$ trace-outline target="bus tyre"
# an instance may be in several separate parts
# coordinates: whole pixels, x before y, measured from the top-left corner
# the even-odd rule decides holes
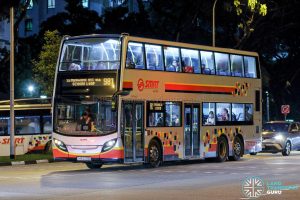
[[[225,137],[221,136],[218,140],[217,153],[216,161],[218,162],[222,162],[226,161],[226,160],[228,156],[228,148],[227,139],[226,141]]]
[[[85,163],[88,168],[91,169],[98,169],[102,167],[102,164],[96,163]]]
[[[230,155],[229,160],[233,161],[237,161],[240,160],[241,156],[242,158],[243,150],[243,145],[241,139],[239,137],[235,137],[233,144],[233,156],[231,156]]]
[[[153,140],[149,145],[149,153],[148,151],[149,159],[149,163],[152,168],[160,167],[158,166],[161,165],[162,159],[162,152],[161,148],[159,144],[156,140]]]
[[[282,151],[282,155],[285,156],[289,156],[291,151],[291,143],[288,141],[287,141],[283,150]]]

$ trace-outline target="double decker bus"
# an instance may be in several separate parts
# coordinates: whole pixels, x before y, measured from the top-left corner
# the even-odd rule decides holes
[[[257,53],[243,51],[152,39],[123,35],[91,35],[71,37],[67,36],[63,38],[56,73],[55,88],[53,98],[53,155],[56,160],[65,160],[77,162],[85,162],[89,168],[100,168],[103,164],[116,162],[123,163],[148,163],[155,168],[165,161],[214,158],[221,162],[227,160],[239,160],[244,154],[261,152],[261,78]]]
[[[15,103],[15,138],[14,136],[15,144],[15,155],[22,155],[26,153],[43,152],[51,150],[52,117],[51,114],[51,99],[49,98],[44,99],[38,98],[32,98],[28,99],[16,99],[14,105]],[[0,156],[9,156],[10,154],[10,103],[9,99],[4,101],[0,101]]]

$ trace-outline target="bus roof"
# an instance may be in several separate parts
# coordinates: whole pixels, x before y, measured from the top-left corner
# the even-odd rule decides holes
[[[171,41],[162,40],[146,38],[131,36],[125,36],[127,37],[129,41],[133,41],[140,42],[155,44],[161,44],[169,46],[173,46],[189,48],[202,50],[206,50],[211,51],[228,53],[245,55],[254,56],[258,56],[258,53],[249,51],[240,50],[227,48],[215,47],[211,46],[207,46],[196,44],[187,43]]]
[[[130,35],[126,33],[121,33],[123,34],[92,34],[88,35],[72,36],[64,36],[65,41],[66,40],[71,39],[80,39],[90,37],[96,37],[115,38],[122,37],[122,36],[128,40],[126,41],[133,41],[146,43],[157,44],[161,44],[169,46],[173,46],[189,48],[196,49],[204,50],[213,51],[236,54],[246,55],[253,56],[257,56],[258,58],[258,53],[254,52],[241,50],[235,49],[216,47],[196,44],[179,42],[171,41],[156,39],[133,36],[130,36]]]
[[[14,104],[15,104],[14,108],[17,110],[37,109],[51,109],[51,98],[44,98],[46,99],[38,98],[31,98],[27,99],[15,99]],[[7,110],[11,109],[10,108],[10,100],[3,100],[5,101],[0,101],[0,111]]]

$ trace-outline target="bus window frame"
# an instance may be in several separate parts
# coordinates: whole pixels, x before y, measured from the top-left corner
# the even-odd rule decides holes
[[[232,121],[232,104],[244,104],[244,116],[245,114],[245,105],[247,104],[251,104],[253,108],[254,104],[252,103],[244,103],[226,102],[202,102],[201,105],[201,113],[202,120],[201,118],[202,124],[200,124],[204,127],[219,126],[230,126],[247,125],[254,125],[254,109],[252,115],[253,115],[252,120],[253,121]],[[203,104],[206,103],[214,103],[215,105],[215,125],[206,125],[203,120]],[[230,110],[230,121],[218,121],[217,119],[217,115],[216,110],[217,112],[217,108],[216,104],[219,103],[223,103],[230,104],[231,109]]]
[[[172,128],[178,128],[182,127],[183,123],[183,119],[182,114],[183,110],[182,105],[184,104],[180,101],[146,101],[146,127],[149,128],[162,128],[160,127],[167,128],[165,127]],[[166,102],[169,102],[178,104],[180,107],[179,112],[180,110],[180,112],[178,116],[180,117],[180,122],[178,126],[166,126],[166,113],[167,115],[166,106]],[[163,122],[164,122],[163,126],[149,126],[149,113],[156,113],[156,111],[150,111],[150,103],[162,103],[163,105],[163,112],[162,110],[163,116]],[[157,112],[158,114],[158,111]]]
[[[172,73],[185,73],[190,74],[205,75],[209,76],[226,77],[238,78],[247,79],[247,78],[254,79],[260,79],[261,75],[260,74],[260,68],[258,60],[259,56],[256,56],[238,53],[234,53],[219,51],[203,49],[203,48],[200,49],[182,46],[168,45],[156,43],[144,42],[134,40],[131,40],[127,41],[126,53],[125,60],[127,57],[127,53],[128,43],[131,42],[139,43],[143,45],[144,61],[145,68],[144,69],[136,68],[129,68],[125,66],[125,69],[145,70],[148,71],[156,71]],[[178,62],[182,63],[182,52],[181,54],[182,49],[186,49],[198,51],[199,60],[200,68],[200,73],[196,73],[194,72],[195,70],[191,73],[184,72],[182,64],[180,64],[181,71],[167,71],[164,58],[165,60],[165,55],[163,47],[169,47],[178,48],[179,50],[179,57],[180,61]],[[161,47],[163,63],[164,70],[151,70],[147,69],[147,66],[146,49],[145,45],[156,45]],[[217,74],[216,63],[215,53],[219,53],[226,54],[228,55],[229,69],[229,75],[219,75]],[[212,55],[214,63],[214,73],[208,74],[203,73],[202,66],[201,51],[210,52],[212,53]],[[235,76],[232,74],[231,63],[231,55],[233,55],[242,56],[243,66],[243,75],[241,76]],[[245,74],[245,60],[244,58],[245,56],[249,57],[253,57],[255,59],[256,73],[256,77],[246,77]]]
[[[106,71],[110,71],[121,70],[122,58],[122,46],[124,42],[123,41],[122,37],[114,35],[115,36],[109,35],[100,35],[102,36],[96,35],[87,37],[86,36],[72,37],[69,40],[69,36],[65,37],[62,42],[61,45],[58,57],[58,66],[57,71],[58,73],[67,72],[72,72],[76,71],[85,72]],[[79,70],[67,70],[69,69],[63,70],[61,68],[61,63],[63,63],[62,59],[63,59],[62,55],[63,51],[63,48],[66,41],[75,40],[85,39],[89,39],[92,38],[99,38],[97,39],[105,38],[114,39],[118,40],[120,44],[119,55],[119,69],[115,69],[97,70],[87,70],[83,69]],[[112,61],[104,61],[106,62],[110,62]],[[118,61],[114,61],[112,62],[117,62]]]
[[[28,110],[15,110],[15,118],[20,117],[28,117],[37,116],[40,118],[39,121],[40,126],[39,131],[39,133],[17,133],[15,129],[15,134],[16,136],[29,135],[47,135],[52,133],[44,133],[43,125],[43,116],[50,116],[51,120],[51,126],[53,130],[53,125],[51,113],[50,109],[49,109],[49,113],[45,110],[48,110],[48,109],[32,109],[34,112],[34,114],[30,113],[28,113]],[[6,118],[10,118],[9,111],[7,110],[0,110],[1,117]],[[10,135],[10,131],[6,134],[0,135],[1,136],[8,136]]]

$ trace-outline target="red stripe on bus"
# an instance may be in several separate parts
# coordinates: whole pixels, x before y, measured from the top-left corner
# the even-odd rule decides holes
[[[124,81],[123,84],[123,88],[126,89],[132,89],[133,87],[133,82],[129,81]]]
[[[165,86],[165,90],[171,91],[175,91],[198,92],[207,92],[212,93],[210,92],[221,93],[228,93],[232,94],[235,90],[235,88],[234,87],[226,86],[218,86],[200,85],[192,85],[178,84],[174,84],[166,83]]]
[[[124,152],[123,150],[119,150],[113,149],[107,152],[101,153],[100,155],[100,159],[107,158],[121,159],[124,158]]]
[[[68,153],[63,152],[57,149],[53,149],[52,152],[53,150],[53,157],[56,158],[68,158],[69,157]]]

